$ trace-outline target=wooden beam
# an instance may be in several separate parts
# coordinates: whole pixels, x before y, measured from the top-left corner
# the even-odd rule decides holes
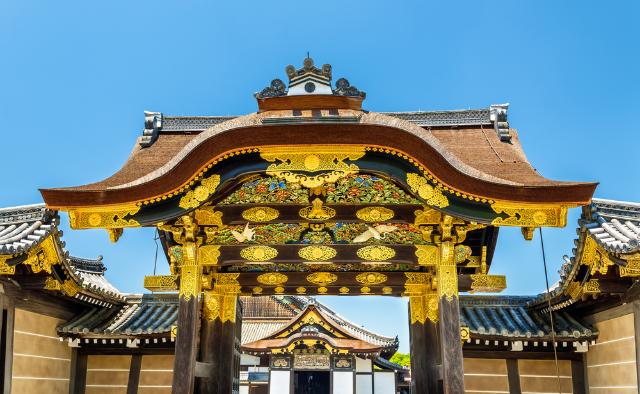
[[[127,394],[137,394],[138,390],[139,382],[141,367],[142,356],[139,354],[133,354],[131,358],[128,383],[127,388]]]
[[[12,377],[13,349],[14,335],[15,306],[14,299],[7,297],[2,297],[3,301],[2,303],[3,313],[3,327],[5,338],[4,359],[5,357],[4,369],[3,374],[4,376],[3,393],[11,393]]]
[[[79,351],[77,347],[72,350],[72,355],[70,369],[69,392],[71,394],[84,394],[86,389],[87,363],[87,354]]]
[[[498,351],[489,349],[483,350],[471,350],[465,349],[463,352],[465,358],[503,359],[520,359],[543,360],[554,360],[554,353],[551,351],[541,352],[519,351],[517,352],[505,350],[498,350]],[[557,355],[558,359],[563,360],[578,360],[582,357],[581,353],[572,352],[558,352]]]
[[[10,281],[2,278],[1,282],[6,296],[12,299],[15,307],[21,309],[40,314],[64,320],[70,320],[88,307],[60,296],[55,296],[45,291],[39,291],[20,288],[18,283],[14,281]]]
[[[191,296],[187,301],[182,294],[179,299],[178,325],[175,346],[175,350],[174,367],[172,389],[172,394],[192,394],[194,391],[195,379],[195,366],[197,359],[198,328],[199,324],[200,304],[198,296]]]
[[[507,367],[508,379],[509,389],[510,394],[522,394],[521,388],[519,372],[518,363],[518,359],[506,359]]]
[[[443,390],[444,394],[459,394],[464,393],[464,381],[463,358],[462,346],[460,332],[459,300],[457,296],[453,296],[451,300],[447,300],[447,296],[442,296],[439,301],[439,332],[441,353],[443,382]]]

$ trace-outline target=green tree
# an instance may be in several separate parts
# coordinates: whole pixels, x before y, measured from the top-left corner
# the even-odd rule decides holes
[[[391,357],[390,361],[397,364],[402,365],[400,366],[410,367],[410,354],[405,354],[397,352]]]

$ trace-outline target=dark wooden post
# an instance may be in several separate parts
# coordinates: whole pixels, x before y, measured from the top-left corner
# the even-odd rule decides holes
[[[142,356],[141,354],[133,354],[131,359],[127,389],[127,394],[137,394],[138,392],[139,381],[141,368]]]
[[[84,394],[86,389],[87,363],[88,358],[86,353],[82,352],[77,348],[73,348],[70,369],[69,392],[71,394]]]
[[[179,303],[178,321],[175,347],[174,370],[173,375],[172,394],[190,394],[194,393],[195,372],[197,353],[197,348],[199,317],[200,310],[198,296],[191,296],[188,300],[180,294]]]
[[[205,292],[205,311],[203,315],[200,346],[200,371],[195,391],[201,394],[230,394],[239,390],[239,371],[241,316],[241,308],[239,300],[236,294],[216,294],[216,292],[223,292],[222,286],[218,286],[211,292]],[[207,309],[207,305],[218,305],[220,308]],[[233,309],[228,308],[231,302]]]
[[[439,259],[437,267],[437,280],[439,303],[439,328],[441,364],[443,388],[444,394],[464,394],[464,381],[463,356],[460,332],[460,319],[458,293],[458,281],[457,270],[454,253],[455,242],[449,241],[451,228],[450,224],[451,218],[446,216],[441,225],[442,238],[446,240],[439,244]]]
[[[197,231],[197,226],[189,216],[182,217],[185,234],[180,264],[180,278],[179,307],[176,338],[172,390],[173,394],[193,394],[195,385],[195,372],[197,360],[197,349],[200,319],[201,268],[198,261],[198,248],[195,242]]]
[[[460,394],[464,393],[464,383],[463,354],[460,334],[459,307],[458,297],[454,296],[450,301],[445,297],[440,297],[440,317],[439,326],[442,366],[443,390],[445,394]]]
[[[507,366],[508,378],[509,392],[515,394],[521,394],[521,388],[519,372],[518,359],[516,358],[511,358],[506,360]]]
[[[438,393],[438,376],[439,354],[440,348],[438,334],[438,325],[427,320],[423,323],[417,322],[411,323],[411,318],[409,319],[410,329],[410,346],[412,389],[412,393]],[[409,317],[411,315],[409,310]]]

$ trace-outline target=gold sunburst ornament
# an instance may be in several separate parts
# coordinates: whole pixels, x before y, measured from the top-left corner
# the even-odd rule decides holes
[[[298,251],[298,255],[302,258],[309,261],[324,261],[329,260],[333,258],[337,255],[337,251],[331,247],[320,245],[313,245],[302,248]]]
[[[315,284],[320,286],[324,286],[329,285],[337,281],[338,278],[335,274],[327,272],[317,272],[307,276],[306,278],[309,283]]]
[[[381,273],[377,272],[364,272],[357,275],[356,278],[357,281],[365,285],[375,285],[383,283],[387,281],[387,276]]]
[[[394,217],[394,212],[387,208],[377,206],[361,208],[360,210],[356,211],[356,217],[363,221],[370,222],[379,222],[389,220]]]
[[[270,260],[274,258],[278,255],[278,251],[274,248],[266,246],[261,245],[259,246],[253,246],[245,248],[240,251],[240,254],[242,258],[248,261],[257,262],[262,262]]]
[[[274,272],[262,274],[257,277],[257,281],[262,284],[267,285],[275,286],[276,285],[280,285],[286,283],[288,279],[287,275],[280,273]]]
[[[396,256],[395,250],[389,247],[380,245],[371,245],[359,249],[356,251],[357,256],[364,260],[371,261],[383,261],[388,260]]]
[[[279,216],[279,211],[273,208],[267,207],[255,207],[246,210],[242,212],[242,217],[246,220],[252,222],[268,222],[277,219]]]

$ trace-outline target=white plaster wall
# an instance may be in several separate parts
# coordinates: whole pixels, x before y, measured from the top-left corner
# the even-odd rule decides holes
[[[269,394],[288,394],[290,390],[291,381],[290,380],[290,371],[271,371],[270,375]]]
[[[333,394],[353,394],[354,388],[354,373],[349,371],[341,371],[339,372],[333,372]]]
[[[356,357],[356,372],[372,372],[372,364],[370,359],[364,359]]]
[[[373,394],[395,394],[395,376],[394,372],[374,372],[374,385]]]
[[[372,374],[366,374],[364,375],[356,375],[356,394],[373,394],[373,389]]]
[[[241,385],[239,389],[239,394],[248,394],[249,392],[249,387],[244,385]]]
[[[259,357],[247,354],[241,354],[241,359],[240,361],[241,365],[246,366],[256,366],[260,365],[260,359]]]

